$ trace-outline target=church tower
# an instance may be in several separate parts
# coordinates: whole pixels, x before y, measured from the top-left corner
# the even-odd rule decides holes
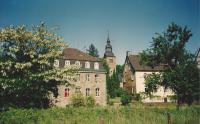
[[[108,33],[108,35],[107,42],[105,48],[104,58],[105,58],[108,65],[110,69],[110,71],[109,75],[111,76],[112,75],[114,70],[115,70],[116,66],[116,58],[112,51],[112,46],[110,42],[109,35]]]

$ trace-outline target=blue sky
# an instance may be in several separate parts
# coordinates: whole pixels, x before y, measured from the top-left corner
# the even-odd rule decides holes
[[[110,33],[110,38],[114,53],[116,55],[118,64],[123,64],[125,56],[127,50],[131,51],[134,55],[149,47],[151,41],[156,32],[160,33],[164,31],[171,22],[174,22],[183,26],[187,25],[192,31],[193,35],[188,44],[187,45],[187,49],[194,53],[200,45],[200,0],[0,0],[0,28],[11,25],[36,25],[40,23],[40,21],[45,21],[49,28],[56,27],[57,34],[63,37],[68,44],[72,47],[84,50],[92,43],[98,48],[101,56],[103,56],[108,30]]]

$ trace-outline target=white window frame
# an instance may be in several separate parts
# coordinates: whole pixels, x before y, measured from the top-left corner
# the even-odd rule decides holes
[[[86,81],[90,81],[90,74],[86,74]]]
[[[54,60],[54,67],[59,67],[59,60],[55,59],[57,60]]]
[[[96,88],[95,91],[96,92],[96,96],[100,96],[100,88]]]
[[[81,66],[80,65],[80,61],[75,61],[75,65]]]
[[[70,65],[70,61],[69,60],[65,60],[65,67],[71,66]]]
[[[86,96],[90,96],[90,88],[86,88]]]
[[[88,68],[89,70],[90,66],[90,62],[86,61],[85,64],[85,68]]]
[[[97,62],[94,63],[94,68],[95,70],[99,70],[99,63]]]

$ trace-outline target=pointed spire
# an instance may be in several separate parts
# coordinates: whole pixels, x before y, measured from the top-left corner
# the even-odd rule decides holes
[[[109,34],[109,29],[108,32],[107,43],[110,43]]]

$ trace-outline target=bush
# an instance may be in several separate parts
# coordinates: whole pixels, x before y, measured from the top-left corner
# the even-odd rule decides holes
[[[117,97],[121,97],[123,95],[124,91],[124,89],[120,88],[114,90],[116,98]]]
[[[91,96],[87,97],[86,98],[86,106],[91,107],[93,107],[95,104],[95,99]]]
[[[141,95],[138,93],[134,94],[133,95],[133,100],[137,101],[141,101],[142,99]]]
[[[80,93],[76,93],[75,95],[74,93],[71,99],[72,103],[71,103],[74,107],[78,107],[86,105],[85,104],[85,100],[82,94]]]
[[[124,91],[121,97],[121,101],[122,105],[127,105],[131,102],[131,98],[132,98],[130,94],[126,91]]]

